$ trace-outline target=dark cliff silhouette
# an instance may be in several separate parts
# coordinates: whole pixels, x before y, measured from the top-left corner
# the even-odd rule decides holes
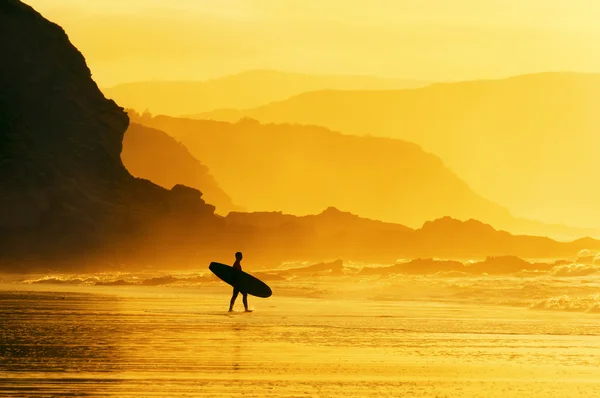
[[[25,269],[33,265],[56,263],[66,267],[65,259],[85,258],[84,264],[101,258],[104,264],[137,256],[137,249],[155,239],[145,234],[149,230],[170,225],[197,223],[207,227],[220,221],[214,215],[214,207],[204,203],[199,192],[183,187],[166,190],[148,181],[132,177],[123,166],[120,158],[123,135],[128,125],[128,116],[111,100],[106,100],[92,79],[84,58],[70,42],[60,27],[46,20],[30,7],[16,0],[7,0],[0,3],[0,53],[4,56],[0,66],[0,226],[2,261],[6,268]],[[189,211],[193,216],[177,217],[179,213]],[[186,208],[179,207],[181,202],[188,204]]]
[[[231,213],[225,218],[214,215],[214,206],[204,202],[201,191],[179,184],[168,190],[149,181],[131,176],[121,161],[122,142],[129,120],[123,109],[103,96],[92,79],[83,57],[71,44],[61,28],[47,21],[30,7],[16,0],[0,1],[0,53],[4,57],[0,67],[0,271],[25,271],[53,269],[80,271],[96,269],[152,267],[166,269],[196,268],[214,259],[229,257],[232,248],[252,253],[253,262],[267,266],[287,260],[317,260],[337,259],[394,263],[397,258],[426,257],[466,258],[479,256],[512,255],[526,258],[571,256],[583,249],[600,250],[599,241],[587,239],[564,243],[541,237],[515,236],[475,221],[462,222],[446,218],[427,223],[417,230],[401,225],[365,219],[331,208],[317,215],[299,217],[277,213]],[[430,157],[427,161],[435,168],[442,167],[440,160]],[[327,132],[331,145],[336,143],[339,134]],[[414,153],[427,158],[417,147],[404,143]],[[267,168],[280,165],[263,160]],[[297,156],[306,162],[306,155],[298,151]],[[287,182],[294,186],[295,181],[287,176]],[[339,266],[332,266],[331,271],[339,272]],[[225,123],[226,128],[239,128]],[[236,143],[226,141],[230,148]]]

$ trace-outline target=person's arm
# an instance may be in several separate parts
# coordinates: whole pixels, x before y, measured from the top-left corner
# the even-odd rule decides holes
[[[241,265],[237,263],[236,262],[233,266],[234,271],[233,274],[233,286],[235,287],[241,271]]]

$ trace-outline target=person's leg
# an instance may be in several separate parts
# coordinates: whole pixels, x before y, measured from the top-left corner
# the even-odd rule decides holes
[[[236,299],[238,295],[239,291],[236,287],[235,289],[234,287],[232,297],[230,301],[230,305],[229,310],[230,312],[233,311],[233,307]]]
[[[248,311],[248,306],[247,295],[248,297],[247,293],[243,293],[243,303],[246,311]]]

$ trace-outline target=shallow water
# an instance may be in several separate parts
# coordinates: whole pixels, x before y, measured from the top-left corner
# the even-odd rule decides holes
[[[309,397],[379,397],[384,396],[471,397],[531,396],[558,397],[596,396],[600,395],[600,315],[567,311],[540,311],[533,308],[474,302],[465,299],[436,301],[431,291],[408,302],[408,290],[393,298],[394,284],[379,284],[375,293],[367,284],[347,295],[343,286],[333,283],[273,284],[275,295],[268,299],[249,298],[253,313],[226,312],[230,290],[221,284],[208,284],[200,288],[164,287],[115,287],[0,284],[0,396],[93,396],[138,397],[142,396]],[[482,286],[482,281],[463,282]],[[360,295],[371,290],[370,298]]]

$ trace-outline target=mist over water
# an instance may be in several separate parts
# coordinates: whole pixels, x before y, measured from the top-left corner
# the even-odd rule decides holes
[[[548,7],[473,4],[423,8],[377,1],[368,6],[333,1],[304,5],[261,0],[228,2],[104,1],[87,8],[79,1],[1,0],[0,7],[0,54],[9,54],[0,71],[0,397],[221,397],[600,397],[600,226],[598,172],[600,75],[594,71],[591,55],[600,33],[590,19],[600,7],[560,7],[548,14]],[[234,271],[224,276],[208,263],[236,259],[235,268],[241,269],[242,252],[248,256],[243,269],[268,284],[274,293],[267,299],[239,297],[234,311],[229,310],[232,288],[214,275],[235,285],[235,294],[253,291],[253,280]],[[392,76],[380,67],[395,69],[399,79],[361,75],[366,72]],[[452,75],[470,80],[447,82],[440,71]],[[127,83],[110,88],[108,81]]]
[[[275,293],[270,299],[249,298],[253,313],[243,313],[240,299],[233,314],[227,312],[231,288],[202,271],[31,275],[25,276],[3,276],[0,288],[0,315],[3,325],[0,332],[0,395],[17,396],[212,396],[346,396],[365,397],[388,396],[519,396],[592,396],[597,392],[600,360],[599,277],[581,265],[557,266],[545,272],[523,272],[496,276],[441,272],[429,275],[360,276],[361,267],[351,264],[342,276],[302,275],[302,267],[274,270],[267,281]]]
[[[534,310],[589,312],[600,312],[600,265],[593,263],[585,264],[558,260],[555,265],[541,266],[547,269],[532,269],[498,275],[453,270],[432,272],[428,274],[406,274],[386,265],[346,263],[339,261],[309,265],[302,263],[287,263],[276,269],[256,271],[252,273],[266,281],[279,296],[296,297],[330,300],[345,299],[399,302],[407,301],[428,304],[432,303],[501,306],[508,306]],[[82,289],[90,294],[113,287],[116,292],[144,292],[153,287],[161,287],[167,292],[179,289],[187,289],[191,292],[199,294],[212,289],[225,289],[229,288],[207,269],[186,271],[154,271],[89,273],[85,274],[66,274],[56,273],[0,276],[0,281],[12,289],[39,290],[45,287],[52,290],[68,287]]]

